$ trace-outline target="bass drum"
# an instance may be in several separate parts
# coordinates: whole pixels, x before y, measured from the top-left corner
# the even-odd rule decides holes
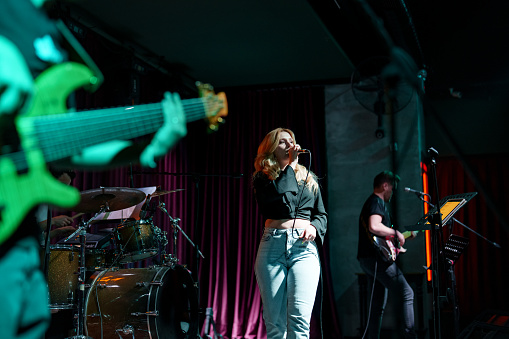
[[[162,266],[147,268],[133,268],[96,272],[92,277],[93,281],[86,297],[85,320],[86,334],[91,337],[108,339],[129,338],[171,339],[182,338],[197,338],[199,329],[198,320],[198,300],[196,287],[188,270],[182,266],[176,265],[172,267]]]

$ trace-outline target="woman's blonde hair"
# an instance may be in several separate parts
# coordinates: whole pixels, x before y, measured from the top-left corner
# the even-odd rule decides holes
[[[274,180],[279,176],[281,169],[275,157],[274,153],[279,143],[281,133],[286,132],[290,135],[295,145],[296,143],[294,132],[286,128],[276,128],[267,134],[259,145],[257,155],[254,164],[256,170],[253,175],[254,176],[259,172],[265,173],[269,179]],[[299,164],[296,165],[295,171],[297,182],[302,183],[306,179],[306,185],[312,192],[316,193],[319,188],[315,174],[310,171],[308,176],[306,167]]]

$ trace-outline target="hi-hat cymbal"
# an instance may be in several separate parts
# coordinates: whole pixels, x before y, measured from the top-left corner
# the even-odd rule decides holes
[[[112,211],[124,209],[136,205],[145,199],[145,193],[137,189],[120,187],[110,187],[108,188],[100,188],[83,191],[80,193],[81,197],[81,200],[79,204],[73,208],[73,211],[87,213],[95,213],[100,211],[102,206],[107,205],[108,207],[108,211]]]
[[[155,193],[150,194],[150,197],[155,197],[165,195],[171,193],[180,192],[178,191],[183,191],[186,189],[174,189],[176,190],[167,191],[161,190],[153,192]]]

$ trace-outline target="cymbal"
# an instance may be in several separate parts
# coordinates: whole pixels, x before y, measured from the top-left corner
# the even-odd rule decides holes
[[[95,213],[100,211],[102,206],[107,204],[109,208],[108,211],[112,211],[124,209],[136,205],[145,199],[145,193],[137,189],[120,187],[112,187],[108,188],[100,188],[88,190],[80,192],[81,200],[79,204],[74,207],[73,211],[87,213]]]
[[[171,193],[180,192],[178,191],[183,191],[186,189],[174,189],[176,190],[166,191],[162,190],[158,191],[153,192],[155,193],[150,194],[150,197],[155,197],[165,195]]]

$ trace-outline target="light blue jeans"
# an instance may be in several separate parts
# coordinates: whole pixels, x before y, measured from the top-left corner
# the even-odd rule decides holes
[[[263,304],[263,315],[267,332],[267,339],[282,339],[309,338],[310,322],[320,274],[320,262],[316,242],[304,242],[299,237],[304,229],[283,229],[265,228],[259,247],[255,265],[255,272]]]

